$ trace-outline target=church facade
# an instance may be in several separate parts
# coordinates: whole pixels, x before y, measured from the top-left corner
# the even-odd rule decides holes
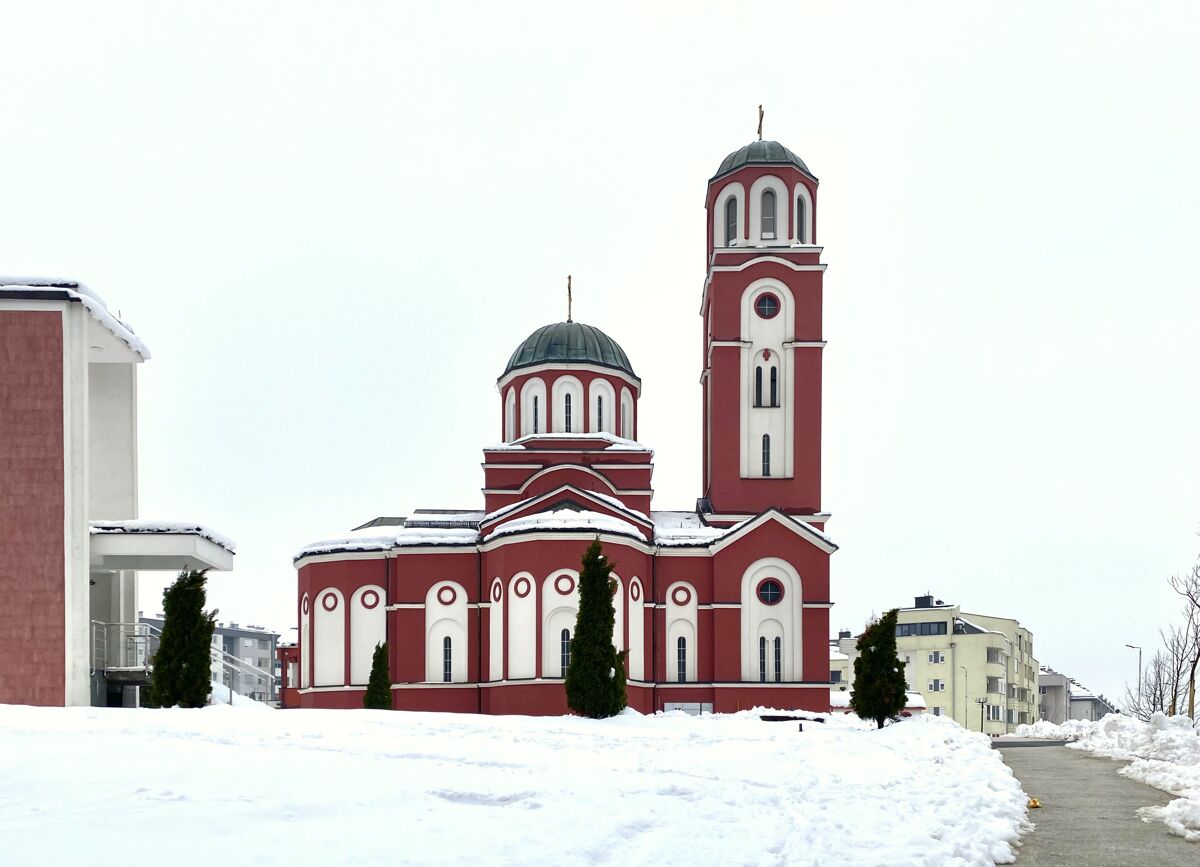
[[[376,643],[387,641],[395,709],[556,715],[567,712],[563,682],[578,605],[578,573],[585,548],[598,537],[614,571],[615,646],[626,655],[629,706],[643,712],[681,707],[726,712],[757,706],[825,711],[829,708],[829,560],[836,547],[823,531],[829,516],[821,507],[822,251],[816,244],[817,180],[800,158],[777,142],[757,141],[727,156],[707,185],[707,272],[702,291],[702,489],[693,509],[653,510],[653,452],[637,438],[641,381],[622,346],[598,328],[573,321],[544,325],[519,344],[498,379],[497,425],[502,442],[484,449],[483,508],[462,511],[418,510],[406,518],[377,518],[342,537],[309,544],[296,555],[298,646],[282,650],[285,707],[361,708]]]

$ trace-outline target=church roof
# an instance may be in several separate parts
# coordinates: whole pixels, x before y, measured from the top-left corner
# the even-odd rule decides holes
[[[815,179],[805,163],[792,151],[776,141],[755,141],[729,154],[723,161],[711,180],[715,180],[746,165],[768,165],[781,164],[794,166]]]
[[[550,324],[537,329],[519,345],[512,355],[501,377],[516,369],[554,362],[594,364],[619,370],[637,378],[623,349],[612,338],[596,327],[575,322],[569,321]]]

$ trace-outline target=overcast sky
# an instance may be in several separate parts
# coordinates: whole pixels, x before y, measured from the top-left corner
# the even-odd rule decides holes
[[[513,348],[536,327],[565,317],[564,276],[575,275],[575,316],[619,340],[643,381],[640,437],[656,450],[655,509],[690,508],[700,491],[700,294],[704,271],[704,187],[724,155],[753,139],[757,104],[766,104],[765,134],[796,151],[820,179],[818,234],[827,261],[824,498],[834,540],[831,628],[852,627],[927,590],[970,611],[1017,618],[1033,631],[1037,658],[1115,697],[1137,666],[1125,643],[1151,645],[1176,608],[1165,579],[1193,563],[1200,548],[1200,431],[1197,246],[1200,229],[1200,14],[1194,1],[1175,4],[606,4],[581,14],[574,4],[215,3],[7,3],[0,14],[6,44],[0,84],[0,272],[68,276],[88,283],[146,339],[155,357],[140,369],[140,515],[203,521],[239,541],[235,572],[212,575],[209,597],[223,620],[295,626],[295,549],[381,514],[403,515],[418,507],[481,507],[481,448],[501,437],[496,379]],[[143,573],[142,608],[158,611],[165,575]]]

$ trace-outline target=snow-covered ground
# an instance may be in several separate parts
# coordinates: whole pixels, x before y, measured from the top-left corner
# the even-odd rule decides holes
[[[1067,746],[1115,759],[1131,760],[1130,764],[1120,769],[1120,774],[1178,796],[1165,807],[1149,807],[1142,811],[1143,819],[1163,821],[1172,833],[1191,841],[1200,841],[1200,731],[1187,716],[1168,717],[1156,712],[1147,723],[1125,715],[1111,714],[1096,722],[1072,720],[1061,726],[1042,721],[1032,725],[1017,726],[1017,736],[1051,738],[1076,738]]]
[[[762,722],[751,712],[721,716],[626,714],[608,721],[365,711],[281,711],[226,705],[197,710],[55,709],[0,705],[0,863],[128,865],[146,852],[177,867],[195,864],[455,864],[985,865],[1012,862],[1017,836],[1026,825],[1025,795],[988,740],[939,717],[914,718],[877,731],[850,715],[820,723]]]

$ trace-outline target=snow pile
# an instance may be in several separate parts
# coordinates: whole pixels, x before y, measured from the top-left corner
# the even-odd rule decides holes
[[[1073,740],[1085,731],[1089,730],[1093,724],[1085,720],[1069,720],[1060,725],[1052,723],[1046,720],[1039,720],[1032,724],[1019,724],[1013,733],[1017,737],[1037,739],[1068,740]]]
[[[1157,711],[1148,722],[1121,714],[1109,714],[1099,721],[1072,720],[1060,727],[1048,723],[1017,727],[1017,735],[1053,737],[1078,737],[1076,741],[1067,746],[1113,759],[1131,760],[1130,764],[1118,770],[1120,774],[1180,797],[1163,807],[1147,807],[1141,811],[1143,819],[1164,821],[1170,832],[1191,841],[1200,841],[1200,734],[1190,718],[1183,716],[1169,717]],[[1048,734],[1032,735],[1032,730],[1040,730]]]
[[[260,865],[391,864],[592,864],[987,865],[1010,862],[1025,821],[1025,794],[986,739],[941,718],[918,718],[877,730],[833,718],[823,724],[765,723],[748,713],[699,717],[627,713],[605,722],[569,717],[540,718],[364,711],[248,712],[238,708],[150,710],[0,706],[0,731],[8,748],[0,751],[0,836],[5,863],[127,865],[129,840],[136,839],[142,852],[170,852],[174,867],[212,863],[217,851]]]
[[[272,707],[262,702],[232,691],[229,686],[222,683],[214,682],[210,685],[212,690],[209,702],[209,707],[231,707],[238,710],[244,709],[274,711]]]
[[[568,508],[561,508],[546,512],[541,512],[508,521],[486,536],[484,541],[510,534],[529,531],[542,531],[581,530],[605,532],[628,536],[645,541],[645,535],[631,523],[602,513]]]
[[[103,327],[127,345],[144,360],[150,360],[150,350],[129,325],[112,315],[103,299],[93,290],[78,281],[57,278],[0,276],[0,297],[7,291],[17,293],[30,290],[39,290],[61,292],[70,298],[83,304],[89,315]]]
[[[208,540],[232,553],[236,553],[236,543],[231,539],[195,522],[179,521],[145,520],[139,519],[116,521],[92,521],[90,527],[90,532],[95,535],[120,533],[137,534],[170,534],[197,535]]]

